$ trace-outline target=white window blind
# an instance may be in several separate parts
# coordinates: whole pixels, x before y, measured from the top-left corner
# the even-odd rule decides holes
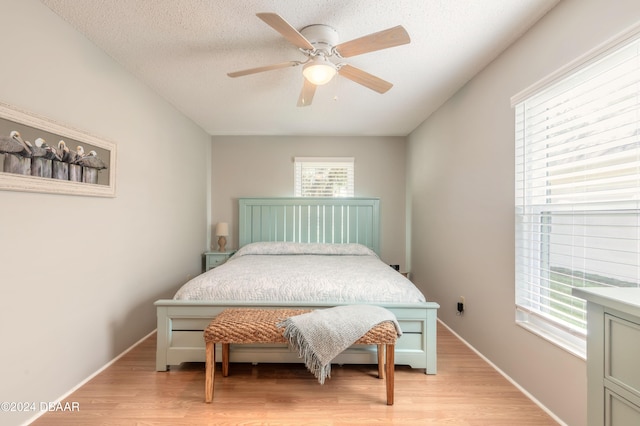
[[[577,70],[515,103],[516,147],[516,317],[518,322],[578,354],[583,354],[586,331],[585,301],[571,296],[571,288],[589,286],[608,287],[640,287],[640,42],[637,37],[600,55]]]
[[[354,158],[350,157],[331,157],[327,158],[313,157],[297,157],[294,159],[295,191],[295,196],[306,197],[354,197]]]

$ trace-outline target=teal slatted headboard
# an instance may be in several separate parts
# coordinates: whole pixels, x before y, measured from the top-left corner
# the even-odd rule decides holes
[[[379,206],[380,200],[376,198],[318,198],[297,197],[293,198],[239,198],[239,247],[252,242],[275,241],[333,243],[360,243],[370,248],[379,254],[380,220]]]

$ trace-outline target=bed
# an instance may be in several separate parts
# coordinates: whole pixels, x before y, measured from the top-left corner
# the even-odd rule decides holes
[[[155,301],[157,321],[156,371],[166,371],[170,366],[186,362],[205,362],[203,331],[214,316],[227,308],[243,307],[260,308],[294,308],[317,309],[360,303],[383,306],[395,314],[403,332],[396,345],[395,362],[433,374],[437,372],[436,337],[437,303],[426,301],[421,292],[408,280],[380,260],[380,200],[375,198],[353,198],[328,199],[298,198],[241,198],[238,202],[238,223],[239,249],[226,263],[191,280],[178,290],[174,298]],[[230,354],[230,362],[272,363],[303,362],[285,345],[265,345],[233,345]],[[375,346],[356,345],[343,352],[333,362],[340,364],[378,364]],[[366,268],[372,268],[370,277],[361,272]],[[377,289],[373,290],[373,278],[378,278]],[[307,273],[311,268],[320,268],[318,273]],[[218,284],[212,287],[208,284],[213,278]],[[347,266],[355,261],[360,266]],[[336,281],[345,279],[348,284]]]

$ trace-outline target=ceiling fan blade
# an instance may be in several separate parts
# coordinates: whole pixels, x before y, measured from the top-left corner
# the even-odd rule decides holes
[[[311,105],[315,91],[317,86],[311,83],[305,78],[303,78],[304,82],[303,87],[300,94],[297,105],[298,107],[302,107]]]
[[[393,85],[393,84],[353,66],[346,64],[339,68],[338,74],[354,82],[362,85],[381,94],[387,92]]]
[[[314,46],[299,32],[285,20],[277,14],[273,13],[257,13],[256,15],[262,20],[282,35],[289,42],[302,49],[315,50]]]
[[[336,52],[342,57],[345,58],[401,45],[410,43],[410,37],[404,28],[401,25],[367,35],[353,40],[338,44],[335,48]]]
[[[226,74],[230,77],[238,77],[257,73],[289,67],[299,66],[303,62],[296,61],[291,61],[259,67],[249,69],[233,72]]]

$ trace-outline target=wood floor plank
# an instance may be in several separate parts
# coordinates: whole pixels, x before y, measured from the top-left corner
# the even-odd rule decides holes
[[[445,328],[438,325],[438,375],[425,375],[423,370],[414,370],[406,366],[396,366],[394,406],[387,406],[385,381],[378,379],[377,365],[333,365],[331,378],[321,386],[303,364],[232,364],[228,378],[216,373],[214,400],[211,404],[204,403],[204,363],[186,363],[167,372],[155,372],[155,335],[151,336],[119,360],[68,397],[64,402],[78,402],[80,410],[73,412],[48,412],[32,423],[36,426],[81,425],[121,426],[242,425],[263,424],[294,425],[376,425],[537,426],[556,425],[555,421],[461,342]]]

